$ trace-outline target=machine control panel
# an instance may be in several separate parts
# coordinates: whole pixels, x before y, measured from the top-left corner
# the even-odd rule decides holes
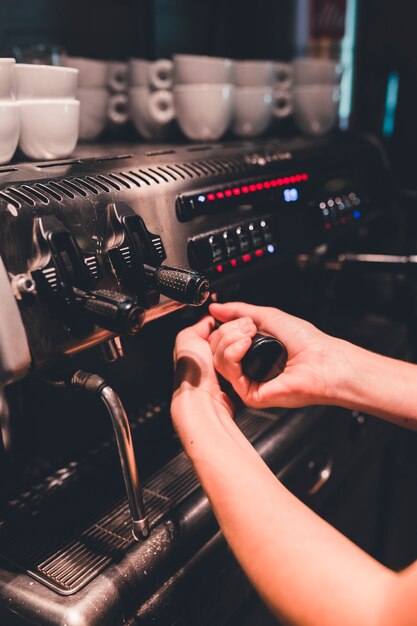
[[[258,219],[254,219],[209,232],[190,239],[188,252],[191,266],[213,278],[225,275],[236,270],[264,261],[277,254],[278,246],[275,226],[271,217],[267,216]]]

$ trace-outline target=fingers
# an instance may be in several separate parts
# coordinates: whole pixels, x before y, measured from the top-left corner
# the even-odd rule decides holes
[[[257,329],[253,322],[248,317],[226,323],[222,326],[210,336],[209,341],[213,356],[214,365],[217,371],[235,387],[242,387],[239,383],[243,376],[241,365],[241,361],[249,348],[253,337],[256,333]]]
[[[249,334],[253,337],[256,332],[256,327],[251,318],[245,317],[225,323],[212,333],[209,338],[209,341],[213,354],[221,340],[232,333],[236,335],[241,334]]]

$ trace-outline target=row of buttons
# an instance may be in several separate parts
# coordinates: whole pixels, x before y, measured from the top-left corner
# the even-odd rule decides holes
[[[266,253],[270,254],[275,252],[274,235],[268,222],[264,217],[258,220],[236,225],[195,238],[192,242],[194,256],[198,262],[199,270],[207,271],[222,267],[229,263],[232,267],[236,267],[241,263],[248,263],[254,258],[259,259]],[[217,269],[219,273],[224,269]]]
[[[340,197],[330,198],[325,202],[320,202],[319,207],[321,211],[326,230],[329,230],[335,226],[344,225],[354,220],[358,220],[361,216],[361,212],[360,208],[361,202],[360,198],[353,192]]]

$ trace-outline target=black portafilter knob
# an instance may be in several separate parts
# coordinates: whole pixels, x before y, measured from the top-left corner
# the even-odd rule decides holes
[[[102,289],[86,292],[74,287],[74,292],[77,304],[83,313],[95,324],[118,334],[125,334],[132,335],[136,334],[142,325],[143,317],[143,310],[136,300],[118,292]]]
[[[243,373],[250,379],[259,382],[266,382],[280,375],[284,370],[286,366],[288,355],[284,344],[277,339],[273,337],[258,333],[253,337],[251,346],[241,361]]]
[[[160,293],[173,300],[196,306],[200,306],[206,302],[210,294],[210,284],[208,280],[205,276],[193,271],[174,267],[162,266],[155,268],[145,265],[145,270],[153,285]]]
[[[257,333],[252,340],[252,344],[244,356],[241,362],[243,372],[246,377],[257,382],[266,382],[280,375],[284,370],[286,366],[288,355],[284,344],[274,337]],[[221,325],[218,321],[216,327]]]

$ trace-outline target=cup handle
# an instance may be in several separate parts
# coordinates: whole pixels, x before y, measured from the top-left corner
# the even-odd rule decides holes
[[[159,90],[161,91],[156,91],[150,94],[149,101],[149,113],[152,121],[162,125],[170,123],[175,118],[175,108],[173,94],[166,90]]]
[[[283,119],[288,117],[292,114],[293,110],[293,101],[292,96],[290,91],[283,90],[285,91],[275,91],[274,96],[274,113],[275,117],[279,119]]]
[[[110,89],[114,92],[118,93],[122,93],[126,91],[128,79],[127,74],[128,71],[127,64],[123,64],[123,67],[121,66],[114,67],[109,69],[108,76],[108,84]]]
[[[173,62],[167,59],[159,59],[151,64],[149,70],[149,78],[151,86],[157,89],[170,89],[173,84]]]
[[[107,115],[109,120],[116,125],[122,125],[126,123],[129,118],[128,103],[128,98],[126,94],[116,94],[109,97],[108,111]]]
[[[293,80],[293,76],[292,65],[288,63],[276,63],[274,66],[274,78],[276,85],[280,89],[288,89],[291,87]]]

